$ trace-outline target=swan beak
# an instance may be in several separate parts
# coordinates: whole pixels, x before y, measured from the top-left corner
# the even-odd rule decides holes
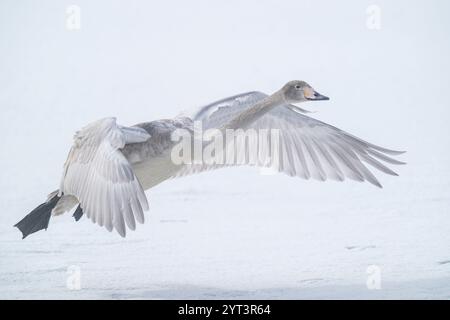
[[[322,95],[315,91],[314,92],[313,96],[309,97],[306,97],[306,99],[312,101],[329,100],[329,97]]]

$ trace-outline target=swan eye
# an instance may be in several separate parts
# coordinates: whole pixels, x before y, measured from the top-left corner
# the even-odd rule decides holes
[[[300,89],[301,88],[300,85],[296,85],[295,87],[296,89]]]

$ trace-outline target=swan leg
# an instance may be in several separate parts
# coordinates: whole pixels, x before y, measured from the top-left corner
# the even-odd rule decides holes
[[[55,207],[60,198],[57,194],[50,199],[46,202],[40,205],[32,211],[14,226],[18,228],[22,233],[23,236],[22,239],[26,238],[29,235],[38,231],[48,228],[49,222],[53,208]]]
[[[74,213],[73,212],[73,216],[75,220],[75,221],[79,221],[80,219],[83,215],[83,211],[80,205],[78,205],[78,206]]]

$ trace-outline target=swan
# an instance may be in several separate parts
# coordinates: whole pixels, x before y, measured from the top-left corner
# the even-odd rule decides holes
[[[126,237],[126,229],[135,230],[136,222],[144,224],[144,211],[149,210],[145,191],[166,180],[229,166],[247,164],[273,168],[288,175],[307,179],[312,178],[323,181],[330,179],[342,181],[347,178],[358,181],[366,181],[381,188],[381,184],[368,168],[367,164],[389,175],[398,175],[383,163],[397,165],[405,163],[389,157],[404,153],[374,145],[335,127],[307,116],[308,111],[293,104],[295,103],[330,100],[325,96],[320,94],[304,81],[295,80],[287,83],[281,89],[270,95],[255,91],[241,94],[221,100],[187,113],[183,113],[172,119],[165,119],[142,123],[129,127],[118,125],[115,118],[104,118],[88,125],[75,134],[73,143],[64,166],[59,189],[49,195],[46,202],[40,205],[15,225],[22,233],[23,238],[37,231],[47,228],[51,216],[57,216],[76,207],[73,216],[77,222],[84,214],[93,222],[104,227],[109,231],[116,230],[120,236]],[[239,163],[214,163],[198,162],[174,163],[173,150],[177,144],[173,137],[174,132],[181,129],[193,136],[195,123],[200,123],[204,129],[215,129],[221,133],[232,129],[279,130],[277,153],[271,153],[252,163],[247,156]],[[249,141],[240,152],[244,154],[253,146]],[[268,148],[269,139],[265,139],[259,149]],[[229,144],[225,143],[221,152],[227,153]]]

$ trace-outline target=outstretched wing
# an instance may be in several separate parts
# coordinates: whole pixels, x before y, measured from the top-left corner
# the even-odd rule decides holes
[[[144,222],[143,210],[148,210],[148,203],[143,189],[132,169],[130,164],[121,151],[125,144],[143,142],[149,139],[150,135],[144,129],[133,127],[124,127],[117,125],[115,118],[106,118],[89,125],[77,133],[74,138],[74,143],[64,167],[64,172],[60,189],[62,193],[75,196],[78,200],[83,211],[93,222],[106,227],[110,232],[114,227],[121,236],[126,236],[125,223],[131,230],[135,230],[135,218],[140,224]]]
[[[306,179],[312,178],[324,181],[330,179],[341,181],[348,178],[359,181],[367,181],[381,188],[380,183],[366,166],[367,164],[385,173],[392,175],[397,174],[380,161],[392,164],[402,164],[404,163],[387,156],[400,154],[404,152],[391,150],[371,144],[344,131],[305,115],[308,112],[293,105],[286,104],[270,111],[244,129],[267,130],[278,129],[279,135],[277,147],[278,152],[261,152],[261,150],[271,150],[273,141],[269,137],[256,140],[258,145],[254,145],[255,141],[246,140],[244,148],[234,152],[244,153],[243,161],[235,161],[235,166],[244,164],[271,167],[290,176],[297,176]],[[203,128],[219,128],[223,126],[241,112],[246,110],[268,95],[258,92],[251,92],[222,100],[202,108],[192,116],[193,120],[203,121]],[[177,177],[227,166],[234,163],[224,164],[196,164],[186,165],[178,172]],[[224,155],[229,154],[229,150],[223,150]],[[231,145],[224,144],[227,149]],[[252,153],[258,155],[252,157]]]

